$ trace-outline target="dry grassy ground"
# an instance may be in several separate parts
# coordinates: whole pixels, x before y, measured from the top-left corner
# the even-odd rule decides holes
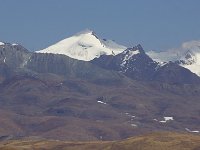
[[[120,141],[96,142],[68,142],[62,141],[40,140],[36,140],[30,139],[18,140],[4,141],[0,143],[0,149],[3,150],[200,150],[200,136],[198,135],[186,134],[179,133],[164,132],[160,133],[154,133],[135,137]]]

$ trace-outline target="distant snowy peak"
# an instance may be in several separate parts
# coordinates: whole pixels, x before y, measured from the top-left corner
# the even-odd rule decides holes
[[[0,41],[0,46],[4,45],[5,43]]]
[[[188,50],[185,54],[183,54],[181,58],[177,61],[176,62],[180,63],[178,64],[187,65],[191,65],[197,62],[197,59],[195,53],[191,52],[193,51]]]
[[[118,44],[113,41],[109,40],[102,40],[96,35],[94,31],[90,30],[87,30],[80,32],[71,37],[65,39],[45,49],[36,52],[41,53],[46,53],[63,54],[75,59],[87,61],[93,60],[92,59],[100,57],[102,55],[116,55],[120,53],[124,50],[126,49],[126,47]]]
[[[146,53],[154,60],[161,63],[161,64],[164,62],[168,62],[170,61],[175,62],[181,66],[186,68],[190,70],[192,72],[200,76],[200,41],[190,41],[182,44],[180,48],[172,49],[165,51],[162,52],[150,51]]]

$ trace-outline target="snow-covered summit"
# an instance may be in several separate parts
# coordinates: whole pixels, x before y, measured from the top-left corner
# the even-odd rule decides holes
[[[166,62],[172,61],[177,63],[183,67],[187,68],[188,69],[192,72],[198,74],[196,75],[200,76],[200,41],[190,41],[182,44],[181,47],[173,49],[172,49],[165,51],[158,52],[154,51],[150,51],[146,53],[154,60],[161,63]]]
[[[78,33],[55,44],[45,49],[36,52],[41,53],[46,53],[63,54],[75,59],[87,61],[93,60],[92,59],[100,57],[102,55],[115,55],[121,53],[124,49],[125,51],[126,47],[118,44],[113,41],[109,40],[103,40],[98,37],[93,30],[85,30],[83,31]]]

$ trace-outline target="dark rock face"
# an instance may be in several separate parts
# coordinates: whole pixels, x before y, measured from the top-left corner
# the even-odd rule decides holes
[[[115,56],[109,56],[103,55],[99,58],[95,58],[95,59],[91,61],[92,63],[102,67],[106,69],[113,70],[121,72],[127,76],[134,79],[139,80],[151,80],[154,74],[156,68],[158,64],[151,59],[148,55],[146,55],[141,45],[137,45],[136,47],[126,49],[125,51]]]
[[[200,78],[198,76],[187,69],[182,67],[175,63],[170,62],[162,67],[158,68],[153,79],[157,81],[170,83],[175,84],[183,84],[181,83],[190,84],[199,84],[200,82]]]
[[[1,82],[7,78],[9,78],[13,73],[13,72],[6,64],[2,63],[0,63],[0,82]]]
[[[29,58],[31,54],[29,51],[20,45],[16,45],[8,44],[8,43],[2,46],[0,46],[0,62],[5,64],[9,66],[12,69],[22,68],[26,65],[27,61]]]
[[[25,67],[36,72],[41,73],[50,73],[60,75],[69,78],[78,78],[91,81],[98,82],[99,80],[106,81],[112,81],[112,80],[117,82],[121,80],[120,75],[116,72],[111,72],[107,70],[103,69],[88,62],[81,61],[70,58],[64,55],[47,54],[33,53],[30,58],[30,59]]]

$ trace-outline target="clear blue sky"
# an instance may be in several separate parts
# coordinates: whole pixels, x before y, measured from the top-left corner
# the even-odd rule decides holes
[[[200,40],[200,0],[0,0],[0,41],[13,42],[20,43],[30,50],[35,50],[44,48],[56,42],[73,34],[88,28],[93,30],[102,38],[112,39],[119,43],[123,44],[127,46],[132,46],[139,43],[143,45],[146,50],[164,50],[170,48],[179,46],[183,42],[191,40]]]

